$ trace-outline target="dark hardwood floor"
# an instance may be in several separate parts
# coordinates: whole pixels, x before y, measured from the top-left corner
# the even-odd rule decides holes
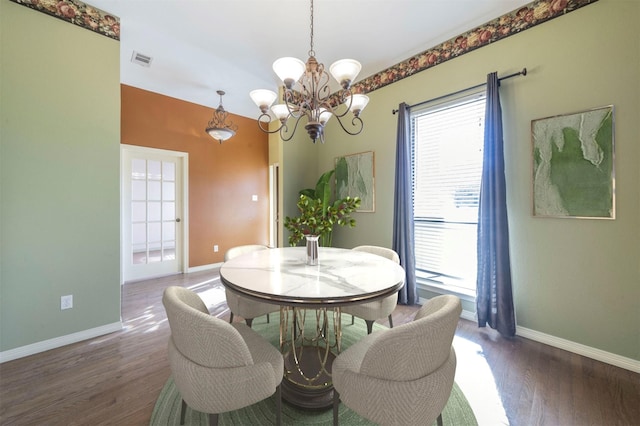
[[[216,270],[151,280],[125,285],[122,298],[122,331],[20,359],[0,364],[0,425],[148,425],[157,396],[170,374],[166,353],[169,330],[161,300],[162,290],[170,285],[181,285],[197,291],[208,305],[212,314],[228,320],[229,313],[225,303],[224,290]],[[480,329],[472,322],[461,319],[454,343],[458,358],[456,380],[466,395],[481,425],[640,425],[640,374],[634,373],[523,338],[504,339],[491,329]],[[394,325],[410,321],[418,307],[399,306],[394,313]]]

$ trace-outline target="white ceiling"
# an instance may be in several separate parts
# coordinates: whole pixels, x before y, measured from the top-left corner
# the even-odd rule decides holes
[[[310,45],[310,1],[299,0],[85,0],[92,5],[121,18],[121,83],[187,101],[215,108],[219,105],[218,89],[226,91],[223,101],[226,111],[256,119],[260,112],[248,95],[252,89],[266,88],[277,91],[279,81],[271,67],[274,60],[284,56],[294,56],[306,62]],[[520,7],[532,0],[314,0],[314,48],[317,60],[328,66],[337,59],[352,58],[362,63],[362,70],[357,80],[367,77],[464,32]],[[154,58],[149,69],[133,63],[131,58],[134,51]]]

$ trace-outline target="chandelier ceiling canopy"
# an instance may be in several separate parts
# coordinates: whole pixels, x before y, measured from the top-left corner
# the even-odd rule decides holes
[[[222,97],[226,93],[221,90],[217,90],[217,93],[220,97],[220,104],[214,111],[213,117],[212,117],[207,126],[206,131],[211,137],[219,141],[220,145],[224,141],[234,136],[239,126],[233,124],[231,121],[227,124],[228,113],[224,108],[222,102]]]
[[[279,132],[283,140],[287,141],[292,138],[301,119],[305,116],[307,123],[305,127],[314,144],[319,138],[324,144],[324,126],[331,117],[335,116],[343,130],[350,135],[357,135],[363,130],[363,122],[359,115],[370,99],[365,95],[352,93],[351,86],[361,69],[361,63],[351,59],[338,60],[329,67],[329,71],[342,88],[332,96],[329,86],[330,77],[323,64],[316,61],[313,40],[314,8],[311,0],[310,15],[311,25],[309,58],[306,63],[296,58],[288,57],[277,59],[273,64],[273,70],[283,82],[283,103],[273,105],[278,96],[275,92],[264,89],[253,90],[249,95],[262,112],[258,119],[258,124],[261,130],[267,133]],[[279,122],[279,128],[269,131],[269,124],[272,119],[271,113]],[[343,120],[350,111],[352,116],[350,125],[346,126]],[[292,122],[293,129],[289,127]]]

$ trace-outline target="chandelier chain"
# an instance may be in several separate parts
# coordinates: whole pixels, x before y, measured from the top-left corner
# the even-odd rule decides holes
[[[315,57],[314,44],[314,9],[313,0],[311,0],[310,11],[310,49],[308,53],[309,57]]]

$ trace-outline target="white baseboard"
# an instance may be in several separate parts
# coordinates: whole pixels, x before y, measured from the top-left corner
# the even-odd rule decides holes
[[[590,358],[634,372],[640,373],[640,361],[618,355],[557,337],[526,328],[518,326],[516,326],[516,335],[526,338]]]
[[[590,358],[634,372],[640,373],[640,361],[625,357],[564,339],[519,326],[516,326],[516,335]],[[117,322],[99,327],[43,341],[6,351],[0,352],[0,363],[2,363],[81,341],[122,330],[122,322]],[[475,313],[470,311],[462,311],[461,318],[471,321],[476,321]],[[191,268],[189,272],[196,272],[191,269],[204,270],[211,269],[221,264],[205,265],[209,268],[199,267]]]
[[[54,338],[28,345],[1,352],[0,353],[0,363],[2,363],[32,355],[74,343],[122,330],[122,322],[117,322],[98,327]]]
[[[476,318],[475,312],[474,312],[463,310],[460,316],[463,319],[471,321],[476,322],[477,319]]]
[[[204,265],[193,267],[189,267],[187,272],[189,273],[196,272],[204,271],[214,269],[220,267],[223,263],[224,262],[219,262],[219,263]]]
[[[520,326],[516,326],[516,335],[528,339],[590,358],[599,361],[637,373],[640,373],[640,361],[584,345],[554,336]],[[475,322],[477,321],[476,312],[464,311],[461,314],[461,318]]]

